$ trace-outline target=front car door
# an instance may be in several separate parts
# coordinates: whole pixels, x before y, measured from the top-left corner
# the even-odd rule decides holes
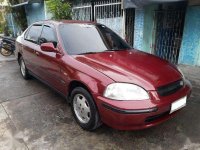
[[[54,88],[58,91],[62,93],[66,92],[67,91],[63,91],[66,89],[63,81],[61,78],[60,68],[60,64],[62,56],[63,55],[54,52],[50,52],[42,51],[41,49],[35,52],[39,55],[38,56],[37,59],[40,64],[40,66],[38,69],[38,73],[39,71],[41,75],[40,78],[41,78],[47,82],[50,86]],[[57,48],[58,42],[57,38],[56,31],[55,27],[51,24],[44,24],[43,27],[41,35],[39,39],[39,43],[41,44],[44,43],[49,43],[49,42],[53,43],[55,48]]]

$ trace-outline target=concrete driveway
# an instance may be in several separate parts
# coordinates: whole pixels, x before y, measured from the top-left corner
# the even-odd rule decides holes
[[[20,74],[18,65],[16,61],[10,62],[0,62],[0,150],[21,150],[26,149],[47,150],[60,150],[64,149],[69,150],[73,149],[78,150],[93,149],[102,150],[100,149],[113,150],[123,149],[132,150],[142,149],[145,150],[149,149],[156,150],[185,150],[189,149],[193,150],[200,149],[200,69],[182,66],[187,77],[191,80],[194,87],[192,96],[188,102],[187,106],[174,118],[158,126],[148,129],[140,131],[118,131],[110,128],[104,125],[94,132],[87,132],[82,130],[75,122],[70,111],[70,107],[63,98],[46,86],[35,79],[27,81],[23,80]]]

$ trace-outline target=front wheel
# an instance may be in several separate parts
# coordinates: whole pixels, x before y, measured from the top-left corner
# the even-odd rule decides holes
[[[95,104],[93,99],[89,92],[85,89],[81,87],[78,87],[73,90],[71,95],[72,101],[72,106],[71,104],[73,114],[75,118],[77,123],[85,130],[91,131],[96,129],[97,128],[101,125],[100,117],[99,116],[98,111]]]

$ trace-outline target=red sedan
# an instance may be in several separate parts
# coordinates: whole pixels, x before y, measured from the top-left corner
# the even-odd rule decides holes
[[[134,130],[147,128],[158,124],[174,116],[179,110],[185,106],[191,92],[191,85],[184,77],[180,70],[170,63],[153,55],[136,50],[132,48],[114,32],[105,26],[101,24],[91,22],[69,21],[45,21],[35,23],[28,28],[22,35],[17,38],[16,47],[16,54],[20,67],[21,73],[24,79],[28,79],[32,75],[54,89],[59,93],[64,96],[71,105],[73,114],[78,124],[85,130],[94,130],[103,123],[111,127],[122,130]]]

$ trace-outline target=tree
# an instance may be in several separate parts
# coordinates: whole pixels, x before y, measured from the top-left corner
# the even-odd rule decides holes
[[[62,0],[46,0],[48,11],[48,12],[52,14],[52,19],[58,20],[63,19],[71,19],[72,12],[71,5],[69,2],[66,2]]]
[[[8,2],[12,5],[14,5],[20,3],[20,0],[8,0]]]

